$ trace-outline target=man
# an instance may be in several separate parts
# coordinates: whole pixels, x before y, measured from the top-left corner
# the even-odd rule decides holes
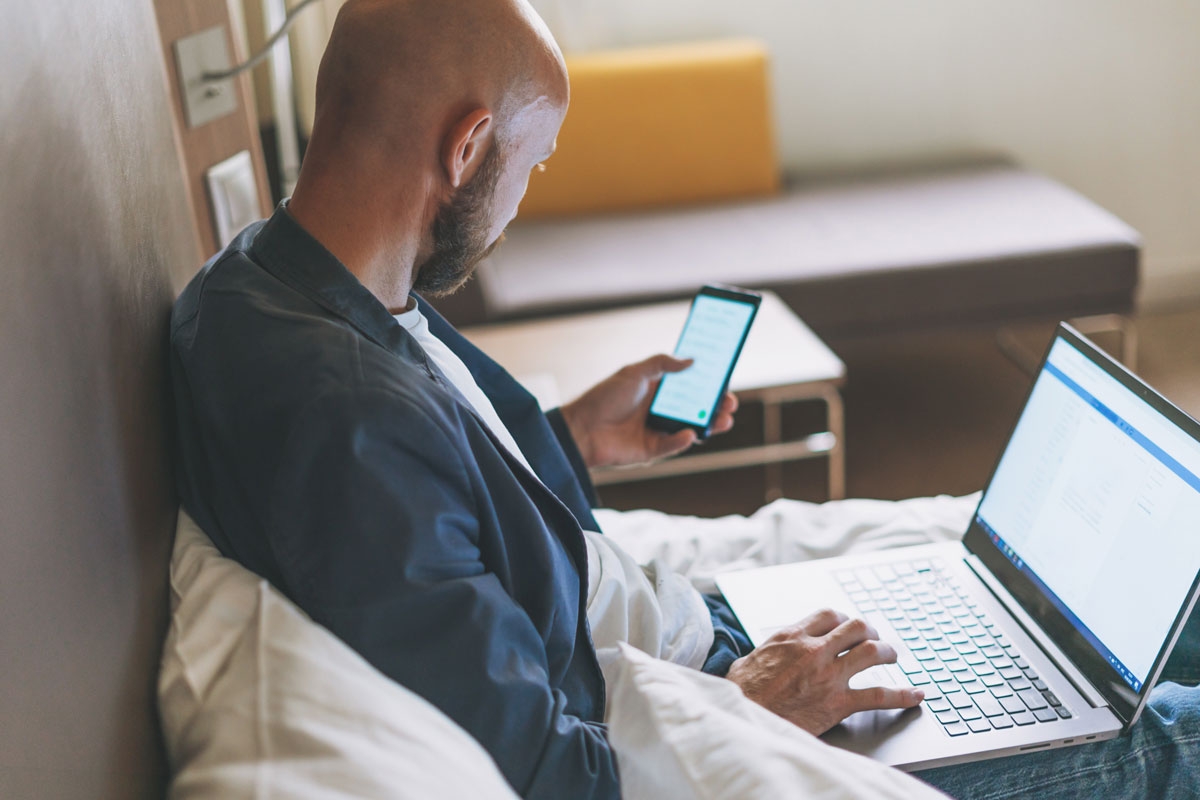
[[[263,576],[387,675],[428,698],[483,744],[515,789],[526,797],[618,797],[618,775],[602,722],[605,693],[586,619],[589,553],[583,530],[596,531],[585,467],[650,460],[689,447],[693,434],[655,435],[642,425],[650,391],[659,376],[688,366],[664,355],[627,368],[548,418],[505,372],[467,343],[413,291],[436,296],[458,288],[515,215],[530,172],[551,155],[569,94],[562,57],[544,25],[523,0],[350,0],[340,14],[318,77],[316,122],[295,194],[268,221],[250,227],[206,266],[179,298],[171,322],[182,503],[224,552]],[[718,600],[699,608],[715,634],[701,667],[724,673],[756,701],[817,734],[859,709],[911,707],[922,699],[916,689],[849,690],[850,675],[896,656],[862,621],[822,611],[754,652]],[[716,427],[729,428],[736,402],[727,399]]]

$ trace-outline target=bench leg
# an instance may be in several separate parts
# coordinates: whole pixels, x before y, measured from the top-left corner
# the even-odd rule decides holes
[[[1130,317],[1120,314],[1103,314],[1072,319],[1069,323],[1081,333],[1090,337],[1096,334],[1114,333],[1120,336],[1118,356],[1122,364],[1132,371],[1136,371],[1137,363],[1138,341],[1136,322]],[[1031,351],[1020,342],[1010,328],[1002,328],[996,335],[996,344],[1001,353],[1025,373],[1032,377],[1040,363],[1040,355]]]

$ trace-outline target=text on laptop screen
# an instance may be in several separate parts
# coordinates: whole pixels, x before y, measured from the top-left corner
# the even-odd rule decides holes
[[[1136,692],[1141,690],[1200,567],[1200,451],[1196,441],[1060,337],[1054,344],[979,509],[978,519],[992,540],[1037,586]]]

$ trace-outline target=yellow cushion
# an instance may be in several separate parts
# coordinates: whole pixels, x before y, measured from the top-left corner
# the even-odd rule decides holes
[[[571,82],[571,104],[558,139],[558,151],[547,163],[545,173],[533,173],[520,214],[523,219],[682,204],[772,193],[778,189],[779,173],[768,100],[766,49],[756,41],[741,39],[584,54],[567,58]]]

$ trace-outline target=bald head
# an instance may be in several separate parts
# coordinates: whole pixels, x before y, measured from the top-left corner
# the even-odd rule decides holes
[[[565,103],[566,83],[561,53],[539,17],[525,2],[514,0],[349,0],[338,15],[317,79],[317,125],[333,133],[353,125],[358,131],[381,125],[393,137],[431,132],[431,126],[470,104],[492,108],[501,131],[518,109],[542,96]]]
[[[457,286],[514,215],[531,169],[550,154],[567,105],[568,85],[562,55],[547,28],[526,0],[348,0],[340,11],[318,73],[315,123],[290,208],[294,216],[386,303],[393,303],[413,285],[441,292]],[[448,246],[460,274],[430,282],[431,262],[446,262]]]
[[[430,136],[453,115],[474,107],[486,107],[495,114],[494,126],[502,138],[522,108],[541,99],[565,105],[567,88],[561,53],[539,16],[523,0],[349,0],[340,11],[318,74],[315,136],[351,133],[367,137],[375,135],[406,142]]]

